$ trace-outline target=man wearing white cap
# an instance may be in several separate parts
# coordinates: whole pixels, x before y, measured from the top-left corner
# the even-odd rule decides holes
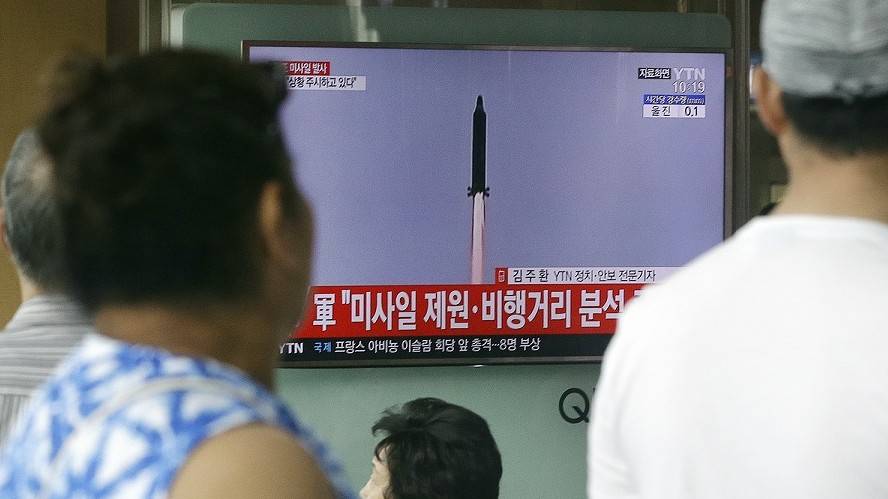
[[[771,215],[754,219],[728,240],[635,301],[622,321],[605,358],[597,393],[589,445],[589,496],[595,498],[756,498],[888,498],[888,214],[888,0],[769,0],[764,7],[762,30],[764,69],[756,74],[754,83],[760,118],[777,139],[791,176],[785,199]]]

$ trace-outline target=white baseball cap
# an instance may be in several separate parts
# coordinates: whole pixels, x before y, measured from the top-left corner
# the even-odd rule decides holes
[[[763,67],[786,92],[808,97],[836,97],[849,100],[859,97],[869,97],[888,94],[888,0],[766,0],[762,16],[761,33],[763,52]]]

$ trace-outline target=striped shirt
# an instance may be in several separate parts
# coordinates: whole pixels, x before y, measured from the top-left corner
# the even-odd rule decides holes
[[[61,361],[73,351],[86,334],[94,331],[91,322],[75,303],[62,295],[37,295],[22,304],[0,335],[0,445],[4,440],[15,419],[23,410],[33,391],[47,379]]]

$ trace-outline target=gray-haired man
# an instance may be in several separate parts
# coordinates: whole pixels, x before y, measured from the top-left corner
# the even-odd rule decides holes
[[[42,152],[35,134],[26,130],[19,136],[12,149],[2,180],[2,207],[0,211],[0,230],[18,271],[23,302],[0,336],[0,443],[2,443],[14,420],[24,407],[32,391],[46,379],[58,364],[92,329],[90,322],[77,305],[60,293],[63,280],[63,263],[59,246],[58,223],[51,194],[52,184],[51,168]]]
[[[605,357],[596,398],[590,444],[590,495],[595,498],[748,498],[815,499],[888,497],[888,361],[888,111],[888,0],[767,0],[762,17],[763,70],[754,77],[759,118],[777,140],[791,176],[786,196],[771,215],[753,220],[725,242],[634,302],[623,319]]]

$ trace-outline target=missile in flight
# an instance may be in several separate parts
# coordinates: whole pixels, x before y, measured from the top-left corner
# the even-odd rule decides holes
[[[477,98],[473,115],[472,142],[472,182],[467,195],[473,199],[473,204],[471,250],[471,284],[479,284],[483,282],[484,272],[484,254],[485,248],[484,244],[485,230],[485,198],[489,196],[489,189],[486,177],[486,126],[487,118],[483,103],[483,99],[480,94]]]

